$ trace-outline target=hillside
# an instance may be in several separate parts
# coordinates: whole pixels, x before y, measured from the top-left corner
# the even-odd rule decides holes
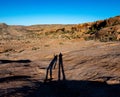
[[[99,39],[101,41],[109,41],[120,40],[120,16],[118,16],[104,20],[100,21],[96,21],[96,22],[92,24],[87,33],[87,34],[91,35],[89,37],[93,39]]]
[[[89,40],[93,39],[103,41],[111,41],[120,40],[120,16],[118,16],[104,20],[102,20],[94,22],[81,24],[75,25],[42,25],[24,26],[12,26],[2,23],[4,24],[0,24],[0,40],[3,39],[15,39],[38,38],[45,38],[43,37],[54,38],[71,39],[82,39]]]

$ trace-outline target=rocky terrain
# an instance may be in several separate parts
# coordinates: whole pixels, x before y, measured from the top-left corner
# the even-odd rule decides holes
[[[120,30],[120,16],[115,17],[104,20],[94,22],[75,25],[40,25],[24,26],[8,25],[4,23],[0,24],[0,97],[119,97],[120,95],[119,90],[120,92],[120,44],[119,40]],[[53,69],[53,79],[46,82],[44,82],[47,68],[52,60],[56,54],[59,55],[60,51],[63,55],[63,65],[66,79],[58,81],[58,70],[58,61],[55,69]]]

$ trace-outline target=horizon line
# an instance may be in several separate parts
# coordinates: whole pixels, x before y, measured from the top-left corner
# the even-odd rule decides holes
[[[72,23],[35,23],[31,24],[33,23],[29,24],[16,24],[4,22],[0,22],[0,24],[5,24],[11,26],[28,26],[41,25],[74,25],[81,24],[90,23],[103,20],[108,20],[106,19],[113,18],[119,16],[120,16],[120,15],[115,15],[117,16],[114,16],[103,19],[92,20],[87,22],[86,20],[86,22]]]

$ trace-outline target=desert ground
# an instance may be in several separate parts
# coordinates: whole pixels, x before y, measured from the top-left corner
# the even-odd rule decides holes
[[[79,39],[65,40],[67,39],[51,39],[45,38],[43,39],[39,39],[29,40],[23,41],[25,40],[5,40],[1,40],[0,44],[1,48],[0,59],[0,96],[3,97],[119,97],[120,95],[120,42],[116,41],[117,42],[105,42],[95,41],[93,40],[87,41]],[[47,68],[54,57],[54,55],[59,55],[60,51],[63,55],[63,63],[66,80],[64,80],[58,81],[58,61],[55,69],[53,69],[53,79],[46,82],[44,82]]]
[[[4,23],[0,23],[0,97],[120,97],[120,15],[115,17],[111,18],[94,22],[75,25],[59,25],[61,24],[53,25],[34,25],[28,26],[8,25]],[[51,79],[49,74],[47,80],[46,80],[47,69],[52,69],[52,76]],[[53,60],[55,55],[57,55],[57,61],[56,68],[51,68],[55,61]],[[62,53],[61,58],[58,54]],[[59,70],[62,70],[60,74]]]

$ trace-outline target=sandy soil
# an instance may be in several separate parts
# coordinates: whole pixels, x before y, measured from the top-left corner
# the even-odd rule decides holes
[[[90,41],[72,40],[49,39],[45,38],[47,39],[37,40],[29,40],[23,41],[25,40],[15,41],[17,40],[1,41],[0,44],[0,96],[3,97],[119,97],[120,95],[119,90],[120,92],[120,42],[108,42]],[[61,78],[61,81],[58,81],[58,62],[55,69],[53,69],[53,78],[51,82],[50,80],[44,84],[44,80],[46,75],[46,70],[47,68],[54,56],[54,54],[58,54],[61,52],[63,55],[63,63],[66,79],[64,82]]]

